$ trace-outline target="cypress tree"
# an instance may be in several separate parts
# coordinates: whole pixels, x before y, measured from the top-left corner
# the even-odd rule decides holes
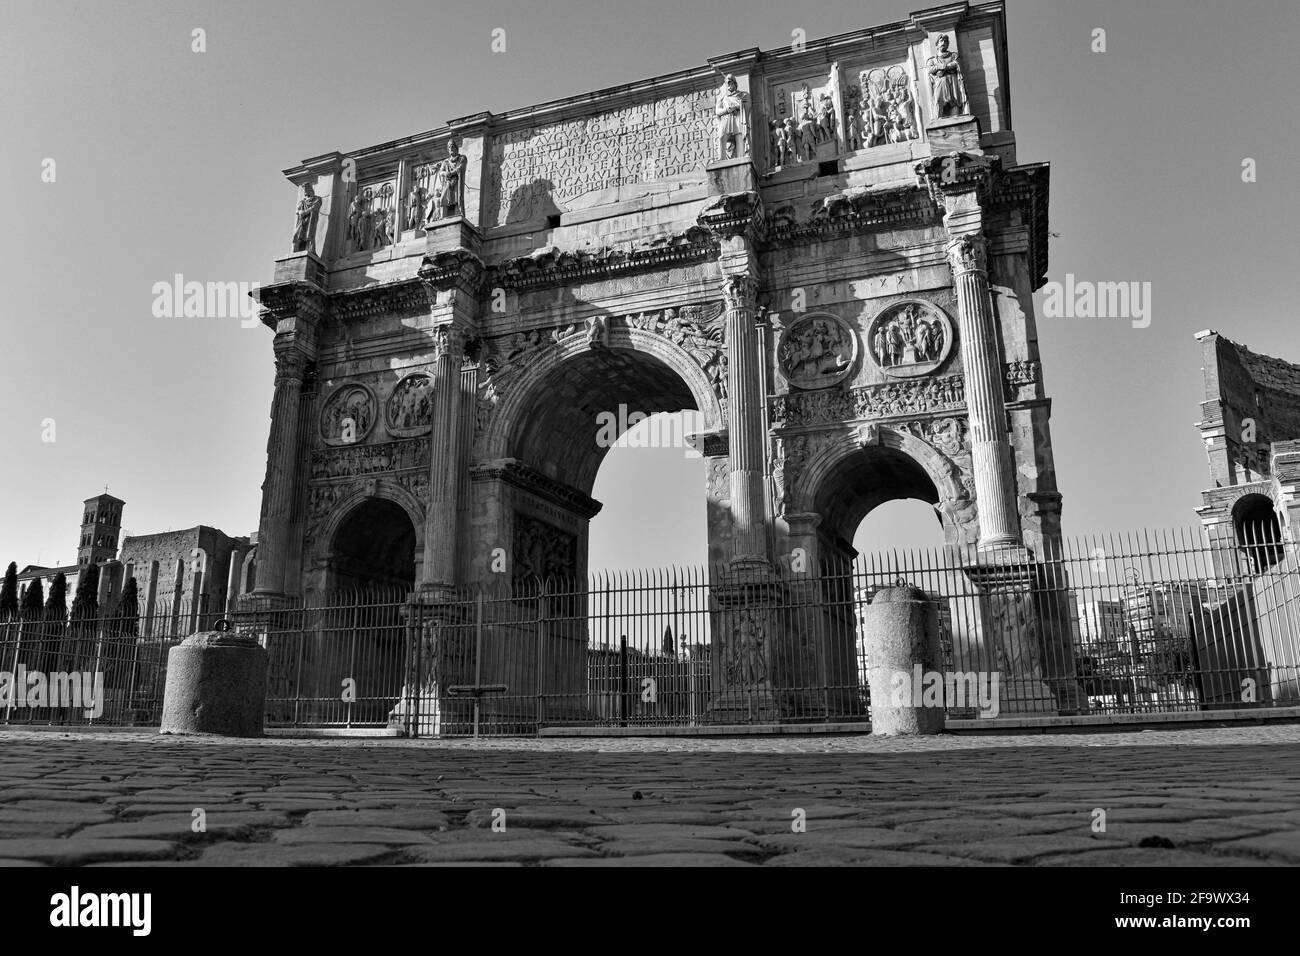
[[[18,615],[17,571],[16,562],[10,562],[4,576],[3,584],[0,588],[0,620],[11,620]]]

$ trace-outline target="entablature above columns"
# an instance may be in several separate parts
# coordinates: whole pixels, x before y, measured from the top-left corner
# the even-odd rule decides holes
[[[601,509],[603,504],[576,488],[564,482],[549,477],[518,459],[498,459],[480,464],[470,470],[471,482],[500,481],[560,507],[584,519],[592,519]]]

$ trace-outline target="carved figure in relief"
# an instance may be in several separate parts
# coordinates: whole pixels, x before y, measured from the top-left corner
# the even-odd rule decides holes
[[[814,318],[800,323],[792,327],[783,345],[781,357],[782,368],[788,379],[795,381],[841,372],[852,363],[853,345],[839,325],[825,318]]]
[[[805,84],[800,94],[800,100],[796,111],[799,135],[799,150],[801,157],[807,160],[812,160],[815,156],[818,140],[818,117],[813,105],[812,93],[809,87]]]
[[[715,132],[716,158],[721,160],[741,157],[749,154],[748,132],[749,126],[747,93],[740,90],[735,75],[728,74],[715,98]]]
[[[353,252],[363,250],[366,246],[366,227],[368,196],[368,190],[364,191],[358,190],[349,205],[347,239]]]
[[[414,184],[408,197],[405,228],[410,229],[418,228],[423,220],[424,211],[429,199],[428,192],[428,185],[430,173],[429,166],[426,164],[414,170]]]
[[[833,142],[836,135],[836,118],[834,105],[831,95],[827,92],[822,92],[819,97],[818,118],[817,128],[819,142]]]
[[[787,117],[784,122],[786,154],[787,163],[799,164],[803,162],[802,138],[798,128],[797,122],[794,117]]]
[[[378,249],[391,244],[390,222],[391,210],[382,208],[374,212],[372,218],[372,247]]]
[[[432,408],[432,382],[426,375],[415,374],[408,377],[399,383],[389,404],[390,425],[400,429],[407,429],[423,427],[431,422]]]
[[[930,79],[931,98],[934,115],[940,117],[963,115],[968,112],[966,93],[957,52],[949,51],[949,40],[947,34],[941,34],[935,40],[936,54],[928,58],[926,66]]]
[[[329,400],[322,414],[322,432],[325,439],[337,441],[359,440],[368,433],[373,419],[373,401],[368,391],[359,386],[341,388]]]
[[[292,241],[294,252],[305,251],[309,250],[314,236],[316,219],[322,203],[321,198],[315,195],[312,183],[307,183],[303,185],[304,194],[297,207],[295,230]]]
[[[944,329],[938,320],[926,317],[917,306],[909,304],[876,328],[872,335],[873,353],[880,367],[892,367],[938,361],[943,355],[945,344]]]
[[[767,681],[767,667],[765,659],[765,637],[763,625],[751,608],[746,607],[739,611],[733,634],[733,647],[730,671],[733,682],[745,685],[756,685]]]
[[[845,111],[845,128],[846,148],[854,152],[862,147],[860,111],[849,105]]]
[[[433,196],[426,218],[427,223],[464,215],[464,182],[467,159],[460,151],[460,141],[454,137],[448,140],[447,149],[447,157],[439,163],[434,177]]]
[[[609,338],[608,317],[601,315],[591,317],[588,321],[588,331],[587,336],[588,344],[593,347],[608,347]]]

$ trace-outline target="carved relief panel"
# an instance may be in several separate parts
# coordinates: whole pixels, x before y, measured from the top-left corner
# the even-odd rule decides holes
[[[405,437],[426,434],[431,428],[433,400],[433,384],[430,375],[417,371],[402,378],[394,388],[386,404],[386,427],[389,434],[395,437]]]
[[[855,369],[859,353],[859,341],[856,333],[848,323],[829,313],[809,313],[801,315],[782,331],[777,348],[778,366],[782,374],[792,386],[802,389],[820,389],[839,383],[849,377]]]
[[[517,512],[514,517],[514,535],[513,546],[514,562],[513,577],[517,580],[530,580],[536,577],[542,580],[570,578],[577,573],[577,536],[536,518]]]
[[[392,245],[394,232],[397,227],[397,187],[394,178],[365,184],[352,182],[347,194],[347,216],[344,255],[377,250]]]
[[[894,303],[882,310],[871,323],[867,331],[868,350],[875,364],[888,376],[905,378],[920,377],[934,372],[949,358],[955,341],[953,324],[942,310],[925,300],[908,300]]]
[[[369,388],[358,383],[350,383],[339,387],[328,397],[322,409],[320,421],[320,436],[327,445],[350,445],[364,440],[373,427],[376,416],[376,400]]]

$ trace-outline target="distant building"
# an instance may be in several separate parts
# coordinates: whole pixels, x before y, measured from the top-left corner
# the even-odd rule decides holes
[[[255,571],[255,538],[232,537],[215,528],[202,525],[183,530],[125,537],[118,549],[124,501],[106,493],[84,500],[76,564],[54,567],[27,565],[18,574],[20,600],[32,583],[39,580],[47,597],[54,578],[61,572],[67,580],[70,607],[81,575],[91,565],[100,568],[98,603],[101,610],[115,607],[127,580],[136,577],[142,615],[152,606],[162,604],[161,610],[185,608],[187,612],[220,613],[229,607],[233,598],[252,589]]]
[[[1282,549],[1277,546],[1288,528],[1290,540],[1296,540],[1300,519],[1300,365],[1254,352],[1210,329],[1196,335],[1203,348],[1204,399],[1199,427],[1206,448],[1213,486],[1202,493],[1203,504],[1196,509],[1212,540],[1245,557],[1250,571],[1262,571],[1282,558]],[[1216,574],[1230,576],[1237,570],[1220,557]]]

